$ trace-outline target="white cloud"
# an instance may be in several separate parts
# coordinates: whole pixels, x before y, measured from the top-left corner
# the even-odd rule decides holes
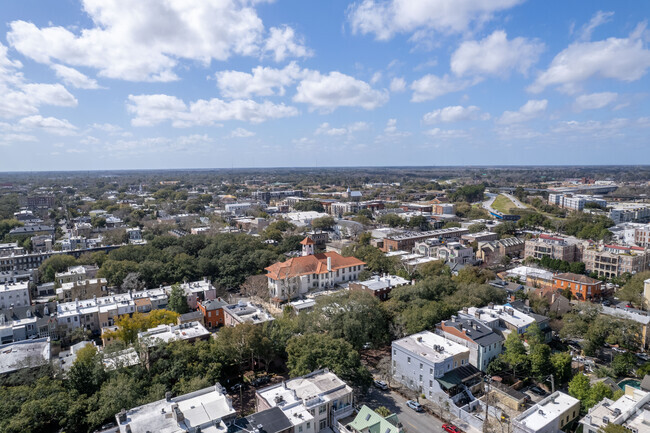
[[[225,101],[215,98],[208,100],[197,100],[187,105],[181,99],[169,95],[160,94],[156,95],[129,95],[128,99],[127,110],[136,116],[131,120],[132,126],[152,126],[169,120],[174,127],[187,127],[199,125],[208,126],[213,126],[222,121],[236,120],[257,123],[272,119],[295,116],[298,112],[297,108],[280,104],[274,104],[268,101],[260,103],[250,100],[242,100]]]
[[[333,127],[327,122],[322,123],[315,131],[315,135],[319,135],[340,136],[368,129],[369,125],[365,122],[356,122],[346,126],[338,128]]]
[[[120,126],[107,123],[100,124],[96,123],[95,123],[91,125],[91,128],[112,134],[118,133],[122,131],[122,129]]]
[[[374,85],[381,81],[383,75],[382,72],[378,71],[372,75],[372,76],[370,80],[370,84]]]
[[[390,91],[395,93],[399,93],[405,91],[406,89],[406,82],[404,78],[398,77],[392,79],[390,85]]]
[[[9,133],[7,134],[0,134],[0,146],[6,146],[11,145],[18,142],[20,143],[31,142],[37,142],[38,140],[36,137],[28,134],[16,133]]]
[[[97,69],[100,76],[131,81],[172,81],[178,78],[174,70],[181,58],[200,62],[207,66],[213,60],[225,61],[234,55],[262,57],[268,51],[278,60],[292,55],[303,56],[310,54],[290,27],[276,27],[271,29],[266,40],[267,33],[254,7],[256,1],[244,0],[113,0],[81,0],[84,11],[94,23],[93,27],[83,29],[77,33],[60,26],[40,27],[25,21],[11,21],[7,41],[22,54],[38,62],[48,64],[54,61],[72,66],[83,66]]]
[[[402,131],[398,130],[397,125],[397,119],[391,117],[387,122],[382,135],[376,137],[375,141],[394,141],[401,138],[407,137],[411,135],[411,133],[407,131]]]
[[[441,123],[447,123],[468,120],[474,120],[479,119],[486,120],[490,117],[488,113],[480,114],[480,108],[476,106],[470,106],[466,107],[460,106],[449,106],[444,108],[435,110],[424,115],[423,118],[424,123],[428,124]]]
[[[77,106],[77,100],[62,84],[29,83],[21,72],[22,64],[9,58],[6,47],[0,43],[0,117],[12,118],[37,114],[40,106],[45,105],[72,107]]]
[[[608,12],[598,11],[591,19],[589,22],[582,27],[579,33],[579,39],[585,41],[590,41],[592,33],[597,27],[610,21],[612,16],[614,15],[614,12]]]
[[[206,135],[196,134],[177,137],[151,137],[133,140],[119,140],[106,144],[106,150],[120,157],[157,153],[182,152],[183,154],[192,153],[198,153],[207,151],[212,143],[212,139]]]
[[[525,122],[541,116],[545,111],[548,104],[548,100],[529,100],[517,111],[505,111],[497,122],[503,124],[509,124]]]
[[[481,24],[490,20],[494,13],[508,9],[522,2],[523,0],[423,0],[364,0],[350,6],[348,10],[348,19],[351,24],[353,33],[372,34],[379,40],[388,40],[398,33],[437,31],[443,33],[461,33],[467,31],[472,23]]]
[[[447,75],[440,77],[432,74],[428,74],[413,82],[410,87],[413,91],[412,102],[420,102],[434,99],[445,94],[462,90],[478,82],[478,78],[474,82],[467,80],[461,80],[455,79]]]
[[[574,104],[574,108],[576,111],[580,111],[592,109],[599,109],[611,104],[617,100],[618,94],[614,92],[599,92],[601,93],[596,93],[581,95],[577,97]]]
[[[96,80],[90,78],[73,68],[57,64],[51,66],[57,76],[66,84],[76,88],[87,89],[96,89],[100,88]]]
[[[264,49],[266,52],[273,53],[274,60],[277,62],[281,62],[288,57],[309,57],[313,55],[313,52],[304,45],[304,38],[296,36],[295,32],[291,27],[283,26],[282,28],[274,27],[270,29],[270,34],[265,44]]]
[[[336,71],[324,75],[316,71],[312,71],[297,85],[297,94],[293,97],[293,101],[308,104],[313,108],[328,112],[342,106],[361,107],[367,110],[371,110],[385,104],[389,99],[388,92],[375,90],[367,83]]]
[[[75,135],[77,128],[68,121],[64,119],[60,119],[52,117],[44,117],[40,115],[36,115],[23,118],[18,122],[18,125],[27,129],[42,129],[47,132],[56,135],[64,136]]]
[[[544,47],[543,43],[519,37],[508,41],[506,31],[498,30],[480,41],[464,41],[451,56],[451,70],[458,75],[475,74],[479,75],[484,74],[490,75],[505,76],[509,75],[511,71],[515,70],[525,75],[532,65],[536,63]]]
[[[650,67],[650,50],[645,49],[642,36],[645,26],[641,25],[627,38],[609,38],[605,40],[593,42],[575,42],[555,56],[548,69],[540,74],[528,90],[535,93],[542,92],[547,86],[560,86],[560,90],[569,93],[574,93],[579,89],[582,82],[592,77],[607,78],[630,82],[640,79]]]
[[[93,136],[87,135],[89,136],[86,136],[80,140],[79,141],[80,144],[87,145],[95,145],[100,143],[102,141],[101,140]]]
[[[291,85],[306,74],[306,71],[301,70],[294,61],[282,69],[258,66],[252,69],[252,73],[236,71],[221,71],[216,73],[217,85],[222,95],[228,98],[248,98],[252,96],[263,96],[284,95],[286,87]]]
[[[438,128],[434,128],[425,132],[425,134],[433,137],[446,139],[459,138],[466,138],[470,136],[467,132],[463,130],[451,129],[447,130]]]
[[[251,137],[256,135],[256,133],[245,129],[243,128],[236,128],[230,133],[229,138],[246,138]]]

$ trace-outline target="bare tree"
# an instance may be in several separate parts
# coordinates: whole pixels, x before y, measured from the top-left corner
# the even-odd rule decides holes
[[[145,283],[141,280],[139,272],[132,272],[127,274],[123,281],[121,286],[122,290],[127,291],[131,290],[132,291],[141,291],[145,289]]]
[[[252,275],[254,276],[249,276],[241,286],[241,291],[242,295],[249,297],[256,297],[264,301],[268,301],[270,296],[269,293],[267,278],[265,275]]]

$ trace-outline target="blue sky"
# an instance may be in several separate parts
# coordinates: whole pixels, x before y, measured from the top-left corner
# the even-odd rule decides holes
[[[3,2],[0,19],[6,25],[0,33],[0,171],[298,166],[561,164],[644,164],[650,162],[649,41],[650,2],[491,0],[360,0],[356,1],[254,0],[25,0]]]

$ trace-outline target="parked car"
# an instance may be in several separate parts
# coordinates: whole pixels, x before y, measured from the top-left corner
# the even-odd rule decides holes
[[[650,361],[650,356],[648,354],[644,353],[637,353],[636,356],[640,359],[644,361]]]
[[[627,352],[627,350],[619,347],[612,347],[612,351],[613,349],[614,351],[619,353],[623,353]]]
[[[422,412],[423,410],[423,406],[419,403],[415,401],[411,400],[408,400],[406,403],[407,406],[417,412]]]
[[[374,382],[374,386],[382,390],[388,390],[389,388],[386,382],[381,380],[375,380]]]
[[[534,386],[529,389],[529,390],[535,394],[539,396],[545,396],[547,393],[542,389],[536,386]]]
[[[603,306],[609,306],[611,305],[611,301],[607,300],[604,300],[602,303]]]
[[[460,429],[457,427],[451,424],[443,424],[442,426],[443,430],[444,430],[449,433],[461,433]]]
[[[270,378],[268,375],[265,375],[254,378],[251,382],[251,385],[255,387],[266,384],[270,382]]]

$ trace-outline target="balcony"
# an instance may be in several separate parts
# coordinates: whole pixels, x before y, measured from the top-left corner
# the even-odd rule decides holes
[[[343,418],[350,415],[354,412],[354,407],[350,404],[346,404],[348,405],[341,406],[337,409],[332,408],[332,409],[331,413],[334,420],[341,418]]]

